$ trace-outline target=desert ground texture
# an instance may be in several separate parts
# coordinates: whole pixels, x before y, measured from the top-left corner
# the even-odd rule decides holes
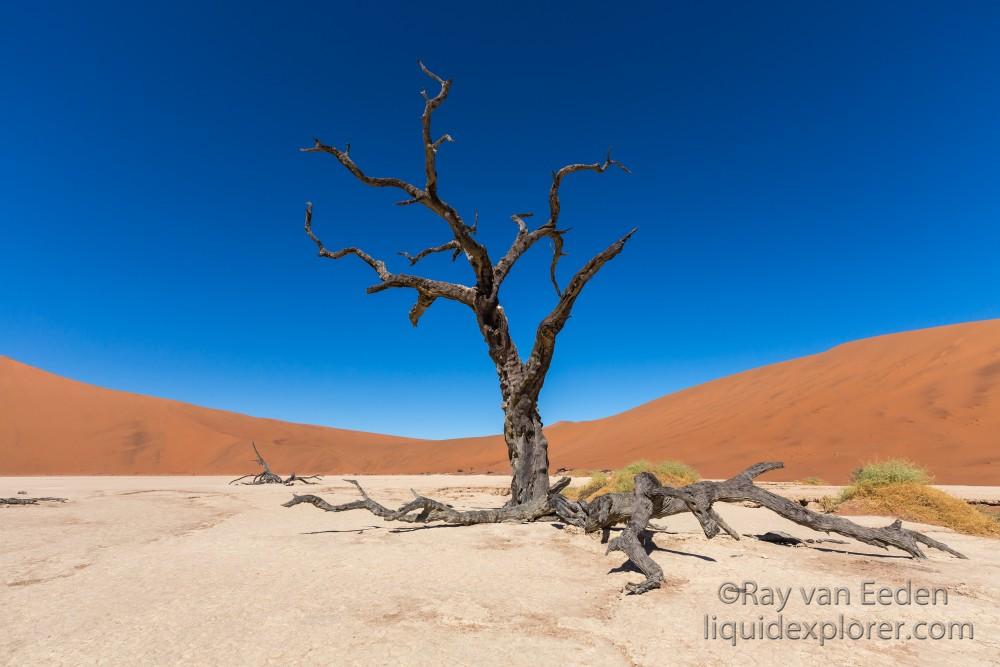
[[[624,554],[607,554],[597,538],[547,523],[436,527],[384,522],[365,512],[327,513],[305,505],[283,509],[294,489],[227,485],[228,477],[0,477],[0,495],[62,496],[68,503],[0,508],[0,605],[6,612],[0,639],[0,663],[15,665],[86,664],[379,664],[762,665],[781,664],[899,665],[940,664],[991,665],[1000,662],[1000,543],[925,525],[918,528],[968,555],[968,561],[933,552],[922,562],[854,542],[785,547],[748,537],[706,539],[690,515],[657,520],[655,557],[668,576],[663,589],[636,597],[621,594],[623,584],[643,577],[623,567]],[[411,488],[464,508],[494,507],[504,502],[505,477],[424,475],[358,478],[375,498],[391,505],[408,500]],[[848,622],[901,624],[901,639],[819,639],[738,640],[704,637],[727,621],[773,621],[838,624],[842,614]],[[741,534],[780,530],[801,538],[827,538],[760,509],[722,504],[716,508]],[[869,589],[940,589],[933,604],[863,604],[864,581],[876,582]],[[782,611],[763,595],[729,604],[720,601],[720,587],[733,583],[745,590],[749,581],[760,589],[791,590]],[[905,639],[919,624],[973,623],[974,638]],[[306,489],[338,504],[358,497],[347,483],[332,477]],[[846,587],[851,599],[834,606],[804,601],[803,593]],[[979,498],[1000,498],[1000,489],[970,488]],[[860,517],[866,525],[886,524],[885,517]],[[814,493],[781,484],[781,493]]]

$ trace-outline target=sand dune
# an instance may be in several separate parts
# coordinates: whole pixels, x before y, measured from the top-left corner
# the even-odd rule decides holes
[[[902,333],[852,342],[823,353],[738,374],[663,397],[619,415],[595,421],[557,424],[549,429],[552,468],[615,467],[639,458],[685,460],[710,477],[726,476],[759,459],[785,460],[786,470],[771,475],[772,479],[794,479],[814,475],[841,483],[861,461],[903,455],[929,467],[942,484],[1000,484],[1000,319]],[[253,471],[248,441],[256,439],[277,471],[338,473],[507,472],[504,444],[498,437],[427,441],[281,422],[100,388],[76,382],[0,357],[0,474],[221,474]]]
[[[695,466],[706,476],[726,476],[750,461],[776,459],[786,462],[786,479],[815,475],[834,482],[844,482],[859,461],[903,455],[927,466],[941,483],[994,484],[1000,482],[1000,319],[909,332],[861,340],[835,347],[827,352],[734,375],[667,396],[604,420],[566,425],[553,430],[552,441],[556,464],[579,466],[618,465],[637,458],[678,458]]]

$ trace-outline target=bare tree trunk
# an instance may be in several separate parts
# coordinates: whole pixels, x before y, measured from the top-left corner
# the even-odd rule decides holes
[[[549,488],[547,440],[543,432],[541,419],[535,402],[524,396],[509,408],[505,416],[504,431],[512,473],[510,505],[517,505],[543,499],[548,495]]]

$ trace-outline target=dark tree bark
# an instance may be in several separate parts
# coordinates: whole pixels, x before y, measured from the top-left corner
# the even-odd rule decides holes
[[[528,228],[529,212],[511,216],[518,229],[511,245],[499,260],[494,263],[487,248],[475,238],[478,218],[471,227],[441,195],[438,187],[437,152],[444,143],[454,141],[447,133],[435,139],[431,129],[432,114],[446,100],[452,85],[420,64],[421,70],[440,87],[433,97],[423,92],[425,103],[421,120],[425,181],[422,187],[394,177],[373,177],[364,172],[350,155],[350,146],[340,149],[315,139],[314,145],[302,151],[330,154],[364,185],[401,190],[407,198],[398,203],[402,206],[418,204],[435,213],[446,225],[452,239],[414,254],[401,253],[412,266],[431,254],[450,252],[453,260],[462,255],[469,264],[473,280],[471,285],[446,282],[408,274],[390,272],[386,263],[353,246],[330,252],[312,229],[312,203],[306,204],[305,229],[322,257],[334,260],[353,255],[372,267],[380,281],[367,289],[370,294],[393,288],[415,289],[418,297],[408,316],[414,326],[437,299],[451,300],[472,309],[498,377],[504,414],[504,434],[513,475],[510,506],[546,500],[548,492],[548,447],[538,409],[538,398],[554,354],[556,339],[585,285],[605,264],[620,253],[634,229],[587,262],[569,281],[565,289],[560,289],[556,272],[567,230],[559,228],[561,182],[571,174],[583,171],[602,173],[612,166],[629,171],[608,155],[603,161],[586,164],[570,164],[554,172],[549,192],[548,220],[536,228]],[[550,239],[554,250],[549,275],[557,296],[557,304],[537,327],[533,348],[523,360],[510,334],[509,321],[499,299],[500,287],[519,258],[542,239]]]
[[[280,484],[288,486],[292,486],[296,482],[301,482],[304,484],[315,484],[312,480],[322,478],[318,475],[300,477],[293,473],[286,479],[281,478],[280,476],[272,472],[269,465],[259,452],[254,442],[252,442],[252,447],[255,453],[256,461],[263,469],[261,473],[245,475],[230,481],[229,484],[241,483],[247,485],[274,484]],[[243,479],[252,478],[247,482],[242,482]]]

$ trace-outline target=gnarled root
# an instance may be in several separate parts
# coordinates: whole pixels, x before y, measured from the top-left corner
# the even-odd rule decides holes
[[[305,502],[325,511],[337,512],[364,509],[388,521],[399,521],[411,523],[441,522],[456,525],[471,525],[487,523],[516,522],[531,522],[554,514],[550,500],[569,484],[571,479],[567,477],[561,479],[550,488],[548,497],[523,504],[492,509],[463,511],[457,510],[450,505],[420,495],[411,489],[415,499],[394,510],[386,507],[370,498],[361,485],[355,480],[343,480],[357,487],[362,499],[339,505],[332,505],[316,495],[296,495],[282,506],[291,507]]]
[[[679,489],[662,486],[651,473],[641,473],[636,476],[634,493],[630,499],[624,494],[609,494],[598,499],[584,508],[575,508],[585,516],[582,528],[593,530],[607,528],[602,523],[603,517],[611,518],[630,514],[623,533],[608,544],[608,551],[622,551],[647,577],[643,583],[627,585],[626,591],[636,594],[658,588],[663,578],[662,569],[650,558],[642,539],[650,519],[691,511],[699,521],[706,536],[711,539],[722,530],[738,541],[739,536],[712,508],[713,503],[751,501],[789,520],[817,531],[838,534],[881,548],[895,547],[917,558],[925,558],[921,544],[946,552],[958,558],[967,558],[963,554],[921,533],[903,528],[900,519],[883,528],[867,528],[842,517],[812,512],[797,503],[755,486],[752,479],[765,472],[784,467],[781,462],[764,462],[752,466],[733,478],[722,482],[702,481]]]
[[[590,502],[569,500],[560,493],[571,481],[564,477],[550,488],[546,497],[517,505],[485,510],[462,511],[414,492],[414,499],[397,509],[390,509],[371,499],[356,480],[346,480],[360,491],[362,499],[335,506],[314,495],[295,495],[284,507],[307,503],[326,511],[337,512],[364,509],[386,520],[413,523],[441,522],[456,525],[510,522],[526,522],[555,517],[567,524],[580,527],[587,533],[602,531],[602,542],[608,543],[607,552],[620,551],[647,577],[642,583],[626,585],[627,593],[639,594],[658,588],[663,580],[663,570],[649,555],[652,546],[649,521],[689,511],[697,518],[706,536],[710,539],[722,532],[739,541],[740,535],[712,508],[715,502],[752,502],[798,524],[820,532],[835,533],[881,548],[895,547],[917,558],[925,558],[921,544],[964,559],[964,555],[921,533],[903,528],[900,520],[881,528],[867,528],[842,517],[813,512],[792,501],[757,487],[752,480],[764,473],[784,466],[778,462],[764,462],[752,466],[730,479],[721,482],[703,481],[680,488],[664,486],[650,472],[636,475],[634,494],[606,494]],[[611,527],[622,523],[627,524],[620,535],[609,541]]]

